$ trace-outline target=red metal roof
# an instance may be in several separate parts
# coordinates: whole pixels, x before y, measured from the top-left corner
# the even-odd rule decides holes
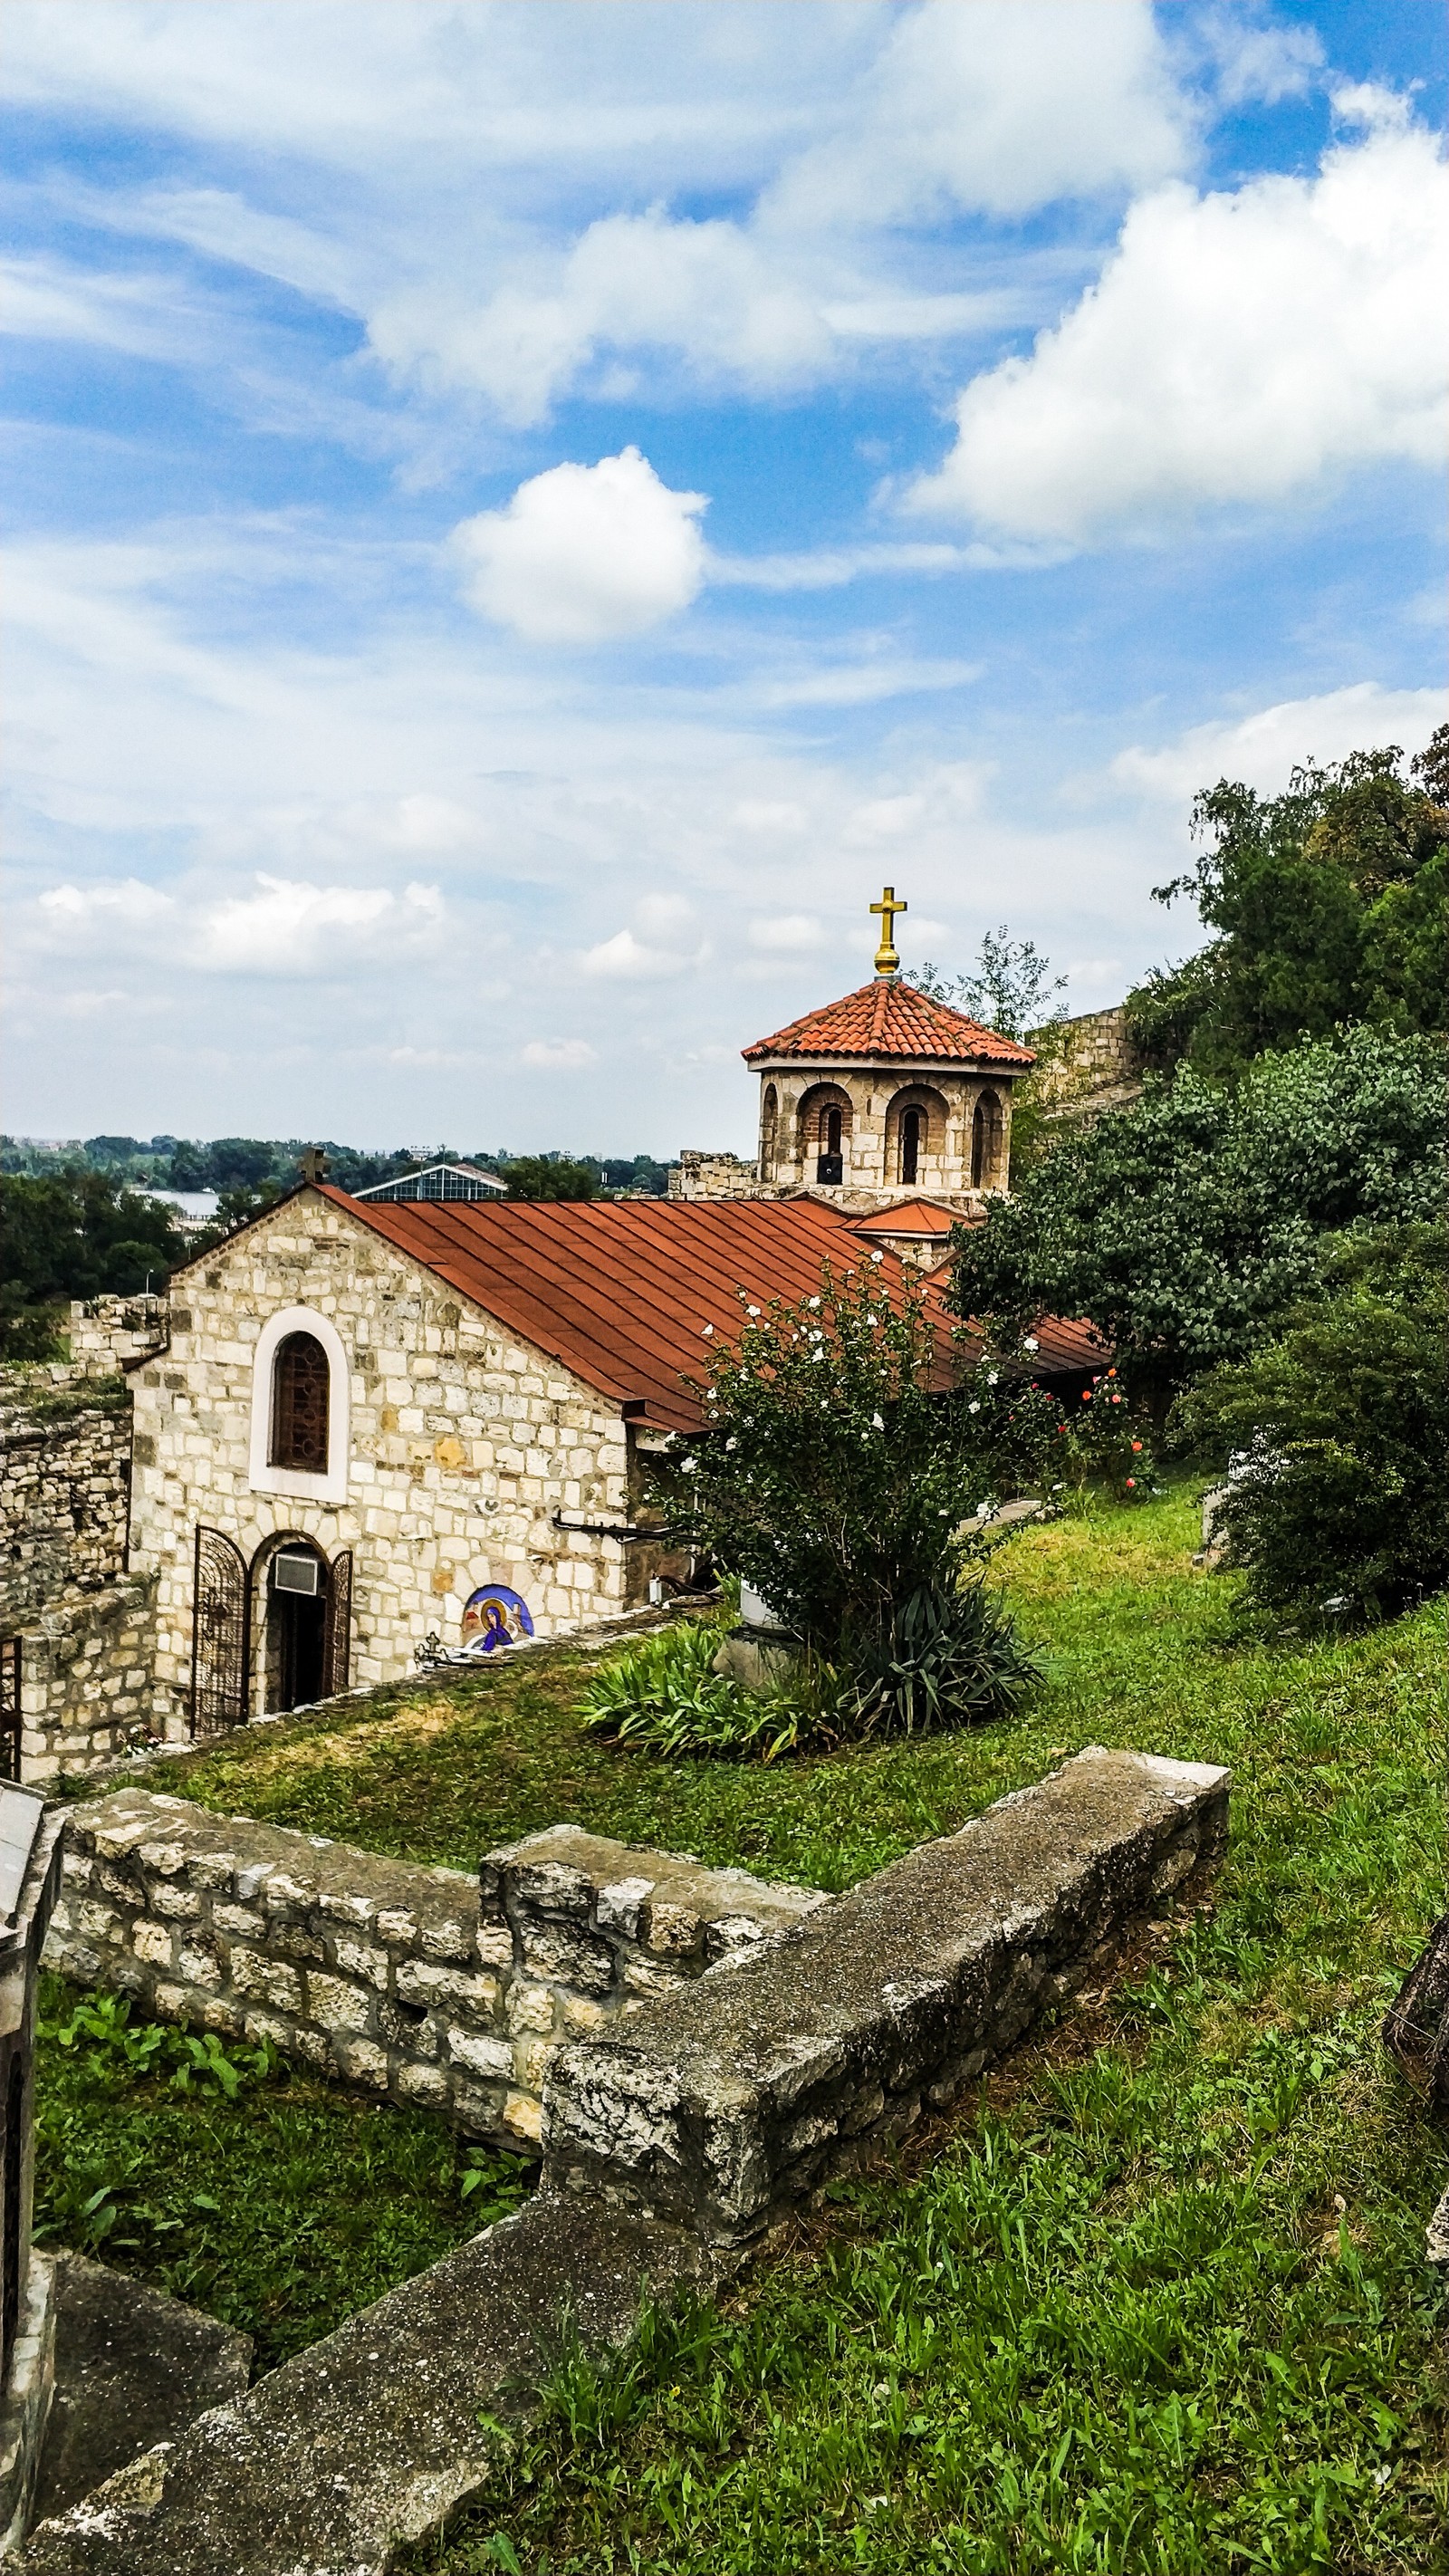
[[[880,1208],[865,1217],[851,1219],[853,1231],[866,1235],[913,1237],[948,1236],[955,1224],[969,1221],[955,1212],[932,1202],[918,1199]]]
[[[806,1014],[783,1029],[743,1050],[746,1063],[777,1057],[843,1057],[972,1061],[1025,1071],[1036,1061],[1033,1052],[892,976],[880,976],[835,1003]]]
[[[325,1183],[319,1194],[412,1258],[533,1347],[556,1359],[583,1383],[661,1427],[689,1430],[699,1427],[699,1409],[680,1381],[703,1374],[711,1345],[702,1328],[732,1338],[740,1325],[740,1294],[762,1306],[775,1296],[790,1302],[816,1292],[827,1259],[839,1276],[865,1258],[843,1213],[817,1200],[697,1202],[359,1202]],[[882,1277],[896,1289],[906,1276],[895,1253],[881,1253]],[[950,1367],[950,1323],[939,1307],[943,1383]]]

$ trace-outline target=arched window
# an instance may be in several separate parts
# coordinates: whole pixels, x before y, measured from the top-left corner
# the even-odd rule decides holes
[[[915,1186],[918,1182],[923,1120],[921,1111],[914,1107],[905,1111],[901,1124],[901,1181],[904,1186]]]
[[[972,1129],[971,1183],[972,1189],[989,1189],[997,1184],[1003,1122],[1001,1104],[994,1091],[986,1090],[979,1097],[974,1111]]]
[[[327,1473],[329,1450],[329,1362],[324,1348],[314,1335],[300,1331],[287,1334],[277,1346],[273,1369],[269,1465],[319,1475]]]
[[[830,1156],[839,1157],[842,1149],[842,1114],[840,1108],[832,1105],[825,1113],[824,1132],[822,1138],[822,1150]]]

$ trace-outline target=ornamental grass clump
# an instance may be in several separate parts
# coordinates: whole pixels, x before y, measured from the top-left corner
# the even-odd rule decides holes
[[[920,1735],[971,1722],[988,1722],[1013,1715],[1041,1674],[1041,1666],[1020,1643],[1013,1620],[979,1579],[948,1588],[921,1590],[906,1598],[883,1629],[860,1642],[837,1712],[840,1734],[859,1738]]]
[[[682,1621],[641,1640],[604,1664],[593,1677],[581,1705],[585,1728],[618,1744],[669,1758],[700,1756],[769,1759],[798,1745],[800,1734],[800,1710],[742,1692],[713,1669],[723,1630],[716,1622]]]

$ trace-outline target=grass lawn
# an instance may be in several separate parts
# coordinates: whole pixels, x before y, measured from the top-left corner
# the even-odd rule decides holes
[[[771,1770],[661,1764],[592,1747],[570,1718],[580,1672],[567,1654],[518,1662],[462,1686],[242,1740],[173,1767],[165,1784],[191,1796],[389,1849],[467,1863],[489,1844],[560,1818],[838,1887],[1092,1740],[1232,1763],[1233,1841],[1211,1913],[1146,1946],[1134,1982],[999,2075],[954,2121],[921,2133],[901,2176],[852,2187],[726,2307],[652,2325],[612,2377],[577,2365],[464,2524],[404,2563],[460,2576],[518,2567],[529,2576],[834,2576],[837,2569],[984,2576],[1222,2576],[1448,2570],[1445,2299],[1422,2258],[1424,2219],[1449,2175],[1449,2156],[1376,2044],[1383,2008],[1444,1895],[1443,1607],[1356,1640],[1307,1647],[1235,1637],[1229,1585],[1191,1570],[1195,1518],[1183,1495],[1128,1510],[1105,1509],[1015,1538],[999,1562],[1024,1628],[1051,1656],[1050,1679],[1018,1726]]]
[[[49,1975],[43,1981],[36,2072],[36,2234],[42,2243],[68,2243],[194,2304],[255,2337],[254,2369],[261,2372],[332,2330],[346,2316],[432,2262],[522,2197],[525,2170],[518,2159],[466,2149],[441,2119],[366,2102],[287,2068],[244,2086],[235,2101],[211,2090],[176,2089],[167,2063],[140,2074],[117,2047],[60,2045],[80,1997],[77,1989]],[[463,2193],[470,2170],[482,2178]]]

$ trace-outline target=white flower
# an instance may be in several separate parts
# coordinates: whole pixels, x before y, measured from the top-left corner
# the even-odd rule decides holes
[[[702,1330],[703,1337],[707,1338],[712,1336],[715,1330],[713,1324],[707,1324]]]
[[[821,1304],[821,1299],[819,1295],[814,1295],[807,1302],[811,1310],[818,1310]]]
[[[697,1462],[693,1457],[685,1459],[682,1463],[682,1471],[687,1474],[696,1472]]]
[[[817,1347],[811,1352],[812,1360],[816,1363],[822,1362],[826,1355],[822,1347]]]
[[[872,1429],[883,1432],[885,1428],[883,1417],[877,1411],[872,1418]]]
[[[980,1401],[972,1401],[968,1407],[969,1414],[978,1414],[981,1409]]]
[[[1023,1347],[1026,1351],[1035,1352],[1040,1347],[1036,1337],[1030,1336],[1024,1338]]]
[[[738,1444],[736,1436],[731,1436],[726,1442],[725,1447],[727,1452],[735,1450]]]
[[[761,1308],[755,1304],[748,1304],[746,1310],[749,1316],[754,1317],[758,1317],[761,1312]]]
[[[873,1263],[878,1265],[883,1261],[884,1255],[879,1249],[872,1252],[870,1257]]]
[[[987,1375],[987,1385],[993,1387],[998,1383],[999,1373],[994,1370]]]

